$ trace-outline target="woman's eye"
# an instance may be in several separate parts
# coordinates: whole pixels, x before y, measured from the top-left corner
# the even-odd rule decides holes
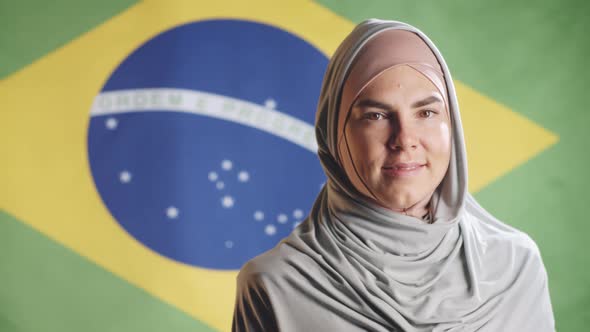
[[[367,114],[366,113],[366,118],[370,120],[381,120],[385,118],[385,115],[381,113],[378,113],[372,112]]]
[[[420,112],[420,116],[424,118],[429,118],[433,116],[434,116],[435,112],[431,110],[423,110],[421,111]]]

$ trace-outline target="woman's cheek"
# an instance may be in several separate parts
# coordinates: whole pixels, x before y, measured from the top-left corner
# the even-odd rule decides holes
[[[441,122],[438,126],[436,141],[437,148],[437,152],[444,154],[450,154],[451,141],[450,130],[450,125],[446,122]]]

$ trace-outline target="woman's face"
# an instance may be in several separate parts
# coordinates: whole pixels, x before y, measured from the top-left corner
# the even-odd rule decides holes
[[[392,210],[402,210],[429,199],[444,177],[449,164],[451,148],[450,120],[441,95],[433,83],[420,73],[409,66],[403,65],[388,70],[377,77],[363,90],[352,106],[351,113],[345,128],[345,137],[353,164],[345,168],[348,177],[352,178],[356,172],[376,201]],[[367,192],[358,188],[362,192]]]

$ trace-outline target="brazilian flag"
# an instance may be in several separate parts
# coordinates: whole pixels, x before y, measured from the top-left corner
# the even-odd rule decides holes
[[[330,55],[355,24],[369,17],[406,21],[424,31],[438,46],[454,74],[466,134],[471,191],[492,214],[531,235],[540,248],[549,276],[550,290],[558,331],[586,331],[590,323],[590,276],[586,246],[590,227],[583,215],[588,204],[590,119],[586,104],[589,71],[587,60],[590,5],[582,1],[521,3],[502,1],[300,1],[83,1],[0,1],[0,264],[0,331],[229,331],[231,324],[237,271],[246,260],[272,247],[304,219],[325,179],[314,152],[313,119],[323,71]]]

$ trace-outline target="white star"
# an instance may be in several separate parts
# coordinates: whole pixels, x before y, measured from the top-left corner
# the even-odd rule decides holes
[[[222,190],[224,187],[224,182],[220,181],[219,180],[216,184],[216,188],[219,190]]]
[[[233,165],[232,161],[228,160],[223,160],[221,164],[222,169],[228,171],[232,169]]]
[[[267,225],[265,228],[265,233],[270,236],[275,234],[276,232],[276,227],[273,225]]]
[[[121,172],[120,171],[119,178],[122,183],[129,183],[131,180],[132,176],[130,172],[126,170],[125,170]]]
[[[212,182],[216,181],[218,178],[218,174],[216,172],[212,171],[208,173],[208,179]]]
[[[288,220],[288,219],[287,215],[283,214],[279,214],[277,217],[277,221],[282,224],[286,223]]]
[[[166,214],[169,219],[175,219],[177,218],[179,214],[179,210],[175,207],[173,206],[167,207]]]
[[[303,216],[303,211],[300,209],[295,209],[293,212],[293,217],[296,219],[301,219]]]
[[[249,179],[249,173],[246,171],[240,171],[238,174],[238,180],[241,182],[247,182]]]
[[[265,102],[265,107],[271,109],[275,109],[277,104],[275,100],[271,98],[268,98]]]
[[[232,248],[234,244],[233,241],[229,240],[228,240],[226,241],[225,242],[225,247],[229,249],[231,249]]]
[[[259,211],[255,211],[254,215],[254,219],[257,221],[260,221],[264,219],[264,214],[263,212],[258,210]]]
[[[223,197],[222,196],[221,203],[224,208],[229,208],[233,207],[235,200],[234,202],[234,198],[228,195],[227,195]]]
[[[107,129],[112,130],[116,129],[118,125],[118,122],[116,118],[110,117],[105,121],[105,124]]]

